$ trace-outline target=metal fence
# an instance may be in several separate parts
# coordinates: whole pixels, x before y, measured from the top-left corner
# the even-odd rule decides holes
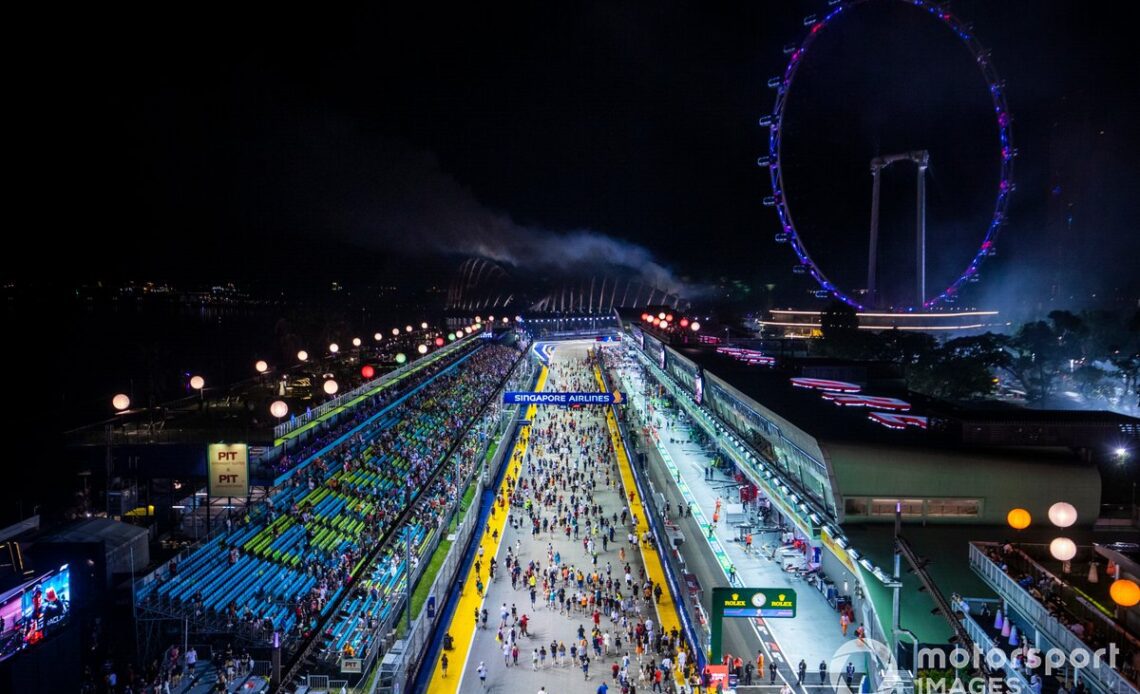
[[[1006,601],[1007,607],[1011,607],[1024,617],[1054,645],[1069,653],[1094,653],[1096,649],[1088,645],[1050,613],[1046,606],[1031,595],[988,557],[982,543],[971,543],[969,551],[970,567]],[[1098,663],[1079,671],[1081,680],[1094,690],[1103,694],[1138,694],[1137,688],[1117,671],[1103,664]]]
[[[411,373],[431,364],[454,351],[472,343],[470,339],[459,340],[439,349],[429,357],[409,362],[397,368],[323,403],[319,406],[305,412],[275,426],[274,437],[280,438],[357,398],[385,385],[406,374]]]

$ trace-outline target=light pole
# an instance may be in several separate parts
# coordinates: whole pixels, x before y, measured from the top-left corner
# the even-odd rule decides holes
[[[190,378],[189,384],[192,389],[199,391],[201,401],[204,402],[204,390],[205,382],[203,377],[199,375],[195,375]]]

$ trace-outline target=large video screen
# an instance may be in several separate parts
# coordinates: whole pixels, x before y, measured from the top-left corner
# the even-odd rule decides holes
[[[35,645],[64,627],[70,615],[70,574],[68,565],[64,565],[58,569],[44,574],[0,595],[0,661],[7,659],[25,648]]]

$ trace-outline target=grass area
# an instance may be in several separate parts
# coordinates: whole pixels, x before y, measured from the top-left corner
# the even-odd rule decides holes
[[[418,615],[427,599],[429,591],[453,543],[444,537],[440,542],[433,554],[425,571],[422,575],[412,596],[412,615]]]
[[[485,459],[486,463],[490,463],[498,448],[501,438],[501,434],[495,436],[487,449]]]

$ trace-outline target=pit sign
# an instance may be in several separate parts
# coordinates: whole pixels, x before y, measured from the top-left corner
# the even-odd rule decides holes
[[[249,488],[248,445],[243,443],[227,444],[209,444],[207,448],[207,469],[209,494],[213,497],[244,497],[248,495]]]

